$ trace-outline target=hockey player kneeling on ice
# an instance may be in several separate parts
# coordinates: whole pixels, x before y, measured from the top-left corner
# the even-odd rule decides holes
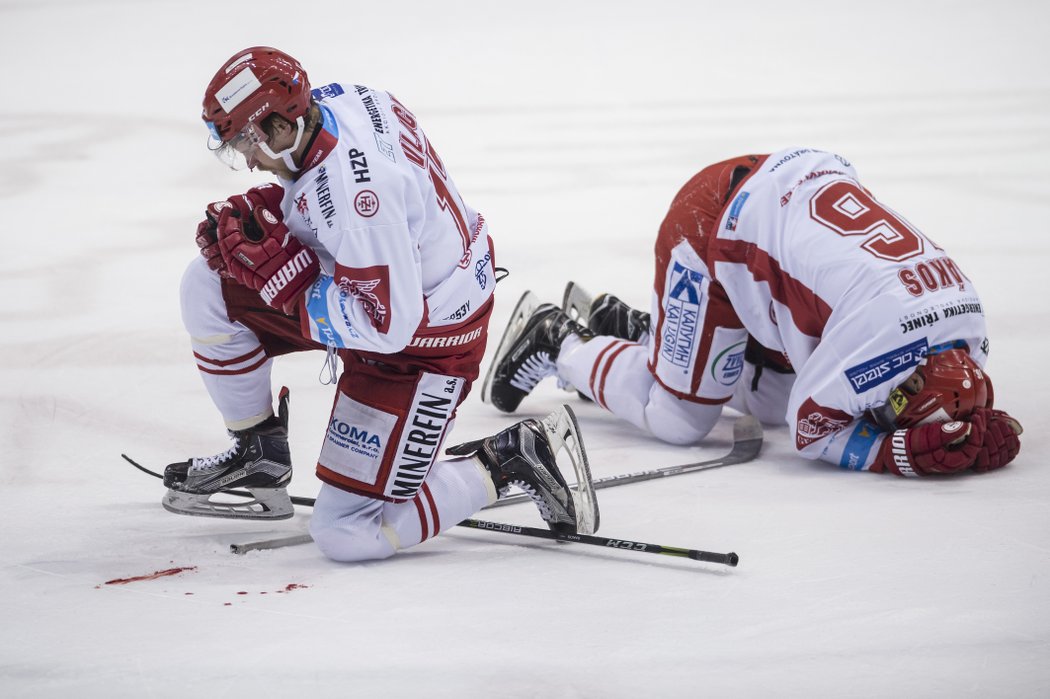
[[[1021,424],[1005,412],[994,408],[992,383],[984,369],[989,348],[982,305],[973,283],[948,254],[862,186],[852,165],[839,155],[796,147],[772,154],[739,157],[707,167],[692,178],[676,195],[658,232],[651,313],[642,313],[607,293],[594,299],[570,281],[560,308],[526,293],[515,309],[482,388],[482,398],[509,413],[548,375],[640,428],[670,443],[689,444],[704,439],[727,404],[770,424],[789,424],[799,454],[852,469],[915,476],[998,469],[1019,454]]]
[[[324,350],[334,380],[338,357],[343,367],[315,473],[323,481],[309,529],[322,551],[333,559],[350,561],[382,558],[432,537],[468,517],[516,485],[530,495],[551,529],[592,534],[598,524],[598,511],[582,442],[571,410],[564,406],[541,421],[528,419],[492,436],[448,450],[456,458],[438,459],[459,407],[476,379],[485,347],[495,282],[492,245],[484,219],[465,204],[412,112],[389,93],[353,84],[333,83],[312,91],[305,70],[294,58],[271,47],[252,47],[226,60],[205,91],[203,118],[211,133],[213,150],[222,160],[275,174],[280,184],[265,184],[207,206],[196,235],[201,254],[186,270],[181,288],[183,318],[206,389],[227,424],[234,445],[218,455],[171,464],[166,469],[164,507],[179,514],[276,520],[294,514],[286,487],[293,476],[288,434],[288,392],[283,390],[273,413],[270,376],[273,357],[296,351]],[[557,463],[560,452],[572,461],[576,483],[570,488]],[[247,503],[222,493],[246,488],[255,498]]]

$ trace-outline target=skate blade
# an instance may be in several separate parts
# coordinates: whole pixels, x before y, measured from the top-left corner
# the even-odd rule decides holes
[[[563,295],[562,304],[562,310],[574,321],[586,327],[589,321],[590,309],[594,298],[576,282],[570,281],[566,285]],[[576,392],[581,399],[588,401],[591,399],[580,391],[569,382],[558,378],[558,388],[568,392]]]
[[[162,506],[170,512],[183,515],[234,519],[275,520],[286,519],[294,516],[294,508],[285,488],[248,488],[254,499],[249,501],[229,502],[211,500],[217,496],[229,496],[223,493],[203,494],[187,493],[169,489],[162,499]]]
[[[587,326],[590,313],[590,309],[594,299],[590,294],[575,282],[570,281],[567,284],[564,291],[562,303],[562,310],[575,321],[582,325]]]
[[[544,418],[541,422],[555,454],[561,453],[562,447],[572,462],[576,477],[576,483],[568,487],[575,507],[577,523],[577,533],[587,535],[595,533],[600,526],[600,514],[588,460],[576,417],[569,405],[563,405],[560,409],[553,412]]]
[[[508,352],[520,334],[524,326],[540,304],[538,297],[532,291],[526,291],[519,300],[511,314],[510,319],[491,362],[481,389],[481,401],[490,404],[491,386],[496,368]]]

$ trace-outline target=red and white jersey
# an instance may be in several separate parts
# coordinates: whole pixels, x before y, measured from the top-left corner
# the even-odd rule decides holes
[[[886,403],[891,390],[912,372],[920,357],[942,345],[965,343],[972,357],[983,367],[988,355],[983,307],[973,284],[944,250],[860,186],[853,166],[839,155],[807,149],[787,149],[761,159],[726,202],[713,235],[705,236],[708,249],[696,251],[707,261],[709,275],[722,286],[745,329],[763,345],[786,354],[798,375],[788,401],[787,420],[801,454],[863,470],[872,462],[878,437],[870,424],[858,419],[870,408]]]
[[[434,341],[433,336],[463,323],[484,307],[494,291],[493,252],[484,219],[465,203],[413,114],[391,94],[366,87],[334,83],[312,91],[324,118],[319,134],[307,152],[302,173],[294,182],[282,181],[285,191],[282,207],[285,223],[296,237],[317,252],[323,273],[299,303],[304,336],[331,347],[390,353]]]

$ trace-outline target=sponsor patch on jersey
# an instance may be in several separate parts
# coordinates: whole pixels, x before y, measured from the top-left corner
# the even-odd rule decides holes
[[[735,384],[743,372],[746,340],[730,346],[717,355],[711,365],[710,372],[713,378],[719,383],[725,386],[731,386]]]
[[[860,394],[875,387],[916,366],[923,357],[928,353],[929,347],[926,339],[922,338],[906,345],[895,349],[866,361],[853,367],[846,369],[845,374],[855,393]]]
[[[311,219],[309,207],[305,191],[295,199],[294,204],[296,210],[304,222],[311,231],[316,240],[318,232]]]
[[[490,268],[491,259],[492,255],[491,250],[487,250],[483,258],[476,262],[474,268],[474,275],[479,288],[483,290],[487,289],[488,279],[488,272]]]
[[[862,470],[867,462],[872,448],[882,433],[875,425],[865,420],[860,420],[852,431],[844,449],[840,462],[840,467],[852,470]]]
[[[422,373],[394,455],[394,476],[388,487],[386,495],[397,498],[412,498],[416,493],[437,457],[449,422],[458,403],[464,380],[457,377],[426,373]]]
[[[319,459],[320,464],[336,473],[364,483],[375,484],[385,450],[398,419],[396,415],[365,405],[340,392],[335,404]]]
[[[396,157],[393,145],[380,138],[378,134],[373,134],[376,145],[379,151],[389,160],[396,163]]]
[[[311,92],[313,99],[319,101],[324,99],[333,98],[344,94],[344,89],[337,83],[333,83],[314,89]]]
[[[749,196],[748,192],[742,190],[734,199],[729,212],[725,225],[725,229],[729,231],[735,231],[740,213]]]
[[[315,339],[329,347],[344,348],[345,345],[339,334],[334,331],[331,323],[327,300],[328,292],[333,283],[333,278],[322,274],[309,290],[306,302],[306,311]],[[347,329],[352,336],[357,336],[349,325],[349,319],[347,319]]]
[[[692,365],[697,337],[702,291],[703,275],[699,272],[688,268],[676,261],[673,266],[667,285],[668,291],[664,305],[664,322],[662,332],[661,356],[672,364],[686,369]]]
[[[328,227],[332,228],[334,224],[333,219],[336,213],[336,209],[331,194],[330,179],[326,167],[322,164],[317,171],[318,173],[314,180],[315,188],[315,193],[319,209]]]

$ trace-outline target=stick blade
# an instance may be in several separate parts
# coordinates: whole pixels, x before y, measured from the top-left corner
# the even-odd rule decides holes
[[[763,442],[763,428],[758,419],[753,416],[748,415],[740,418],[734,423],[733,430],[734,443],[731,451],[726,459],[726,463],[739,463],[752,460],[759,455]]]

